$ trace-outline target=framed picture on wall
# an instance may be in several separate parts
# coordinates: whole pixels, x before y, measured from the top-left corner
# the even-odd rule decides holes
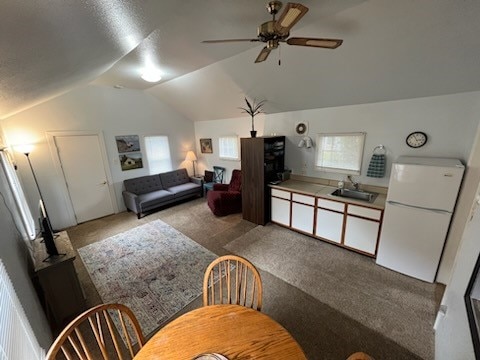
[[[124,135],[120,136],[115,136],[118,152],[119,153],[133,152],[137,152],[140,151],[140,147],[139,136],[137,135]]]
[[[120,154],[119,157],[121,167],[122,171],[125,171],[134,169],[143,168],[142,154],[140,153],[130,153],[126,154]]]
[[[200,144],[201,152],[204,153],[213,153],[212,144],[212,139],[200,139]]]

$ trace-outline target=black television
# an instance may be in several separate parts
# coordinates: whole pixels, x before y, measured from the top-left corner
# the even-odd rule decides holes
[[[48,255],[53,256],[59,255],[54,239],[56,236],[53,230],[49,219],[42,199],[39,199],[39,211],[40,215],[39,220],[40,229],[44,244]]]

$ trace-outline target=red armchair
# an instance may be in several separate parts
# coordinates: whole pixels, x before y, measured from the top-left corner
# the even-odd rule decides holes
[[[230,184],[219,184],[217,183],[213,185],[213,189],[207,193],[207,203],[213,213],[218,216],[223,216],[234,213],[242,212],[241,176],[241,170],[233,170]]]

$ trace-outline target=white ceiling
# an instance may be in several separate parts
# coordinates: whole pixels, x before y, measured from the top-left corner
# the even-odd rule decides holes
[[[193,120],[206,120],[241,116],[238,106],[243,106],[243,96],[267,99],[265,110],[269,113],[410,98],[480,90],[480,2],[473,0],[321,0],[301,1],[311,9],[291,31],[291,36],[343,38],[344,44],[336,50],[331,50],[282,45],[264,63],[253,64],[263,44],[251,43],[202,44],[205,39],[254,38],[258,24],[271,19],[262,0],[205,0],[201,1],[155,0],[65,0],[31,1],[3,0],[0,6],[0,119],[90,82],[104,86],[120,86],[143,90],[169,104]],[[140,79],[141,70],[148,60],[164,70],[164,78],[157,84],[147,83]],[[279,56],[282,61],[281,67],[277,64]]]

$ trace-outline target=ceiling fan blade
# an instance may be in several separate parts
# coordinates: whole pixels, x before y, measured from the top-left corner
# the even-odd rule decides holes
[[[235,42],[247,42],[245,41],[252,42],[257,42],[260,40],[258,39],[225,39],[221,40],[205,40],[201,42],[204,43],[218,43]]]
[[[257,63],[265,61],[269,55],[271,51],[271,49],[270,49],[265,46],[261,51],[257,57],[255,61],[255,63]]]
[[[340,46],[343,42],[343,40],[337,39],[308,38],[293,37],[286,40],[287,44],[292,45],[306,46],[324,48],[334,49]]]
[[[275,30],[283,34],[287,34],[294,25],[307,13],[308,9],[307,7],[301,4],[297,3],[288,3],[284,11],[276,22],[275,25]]]

